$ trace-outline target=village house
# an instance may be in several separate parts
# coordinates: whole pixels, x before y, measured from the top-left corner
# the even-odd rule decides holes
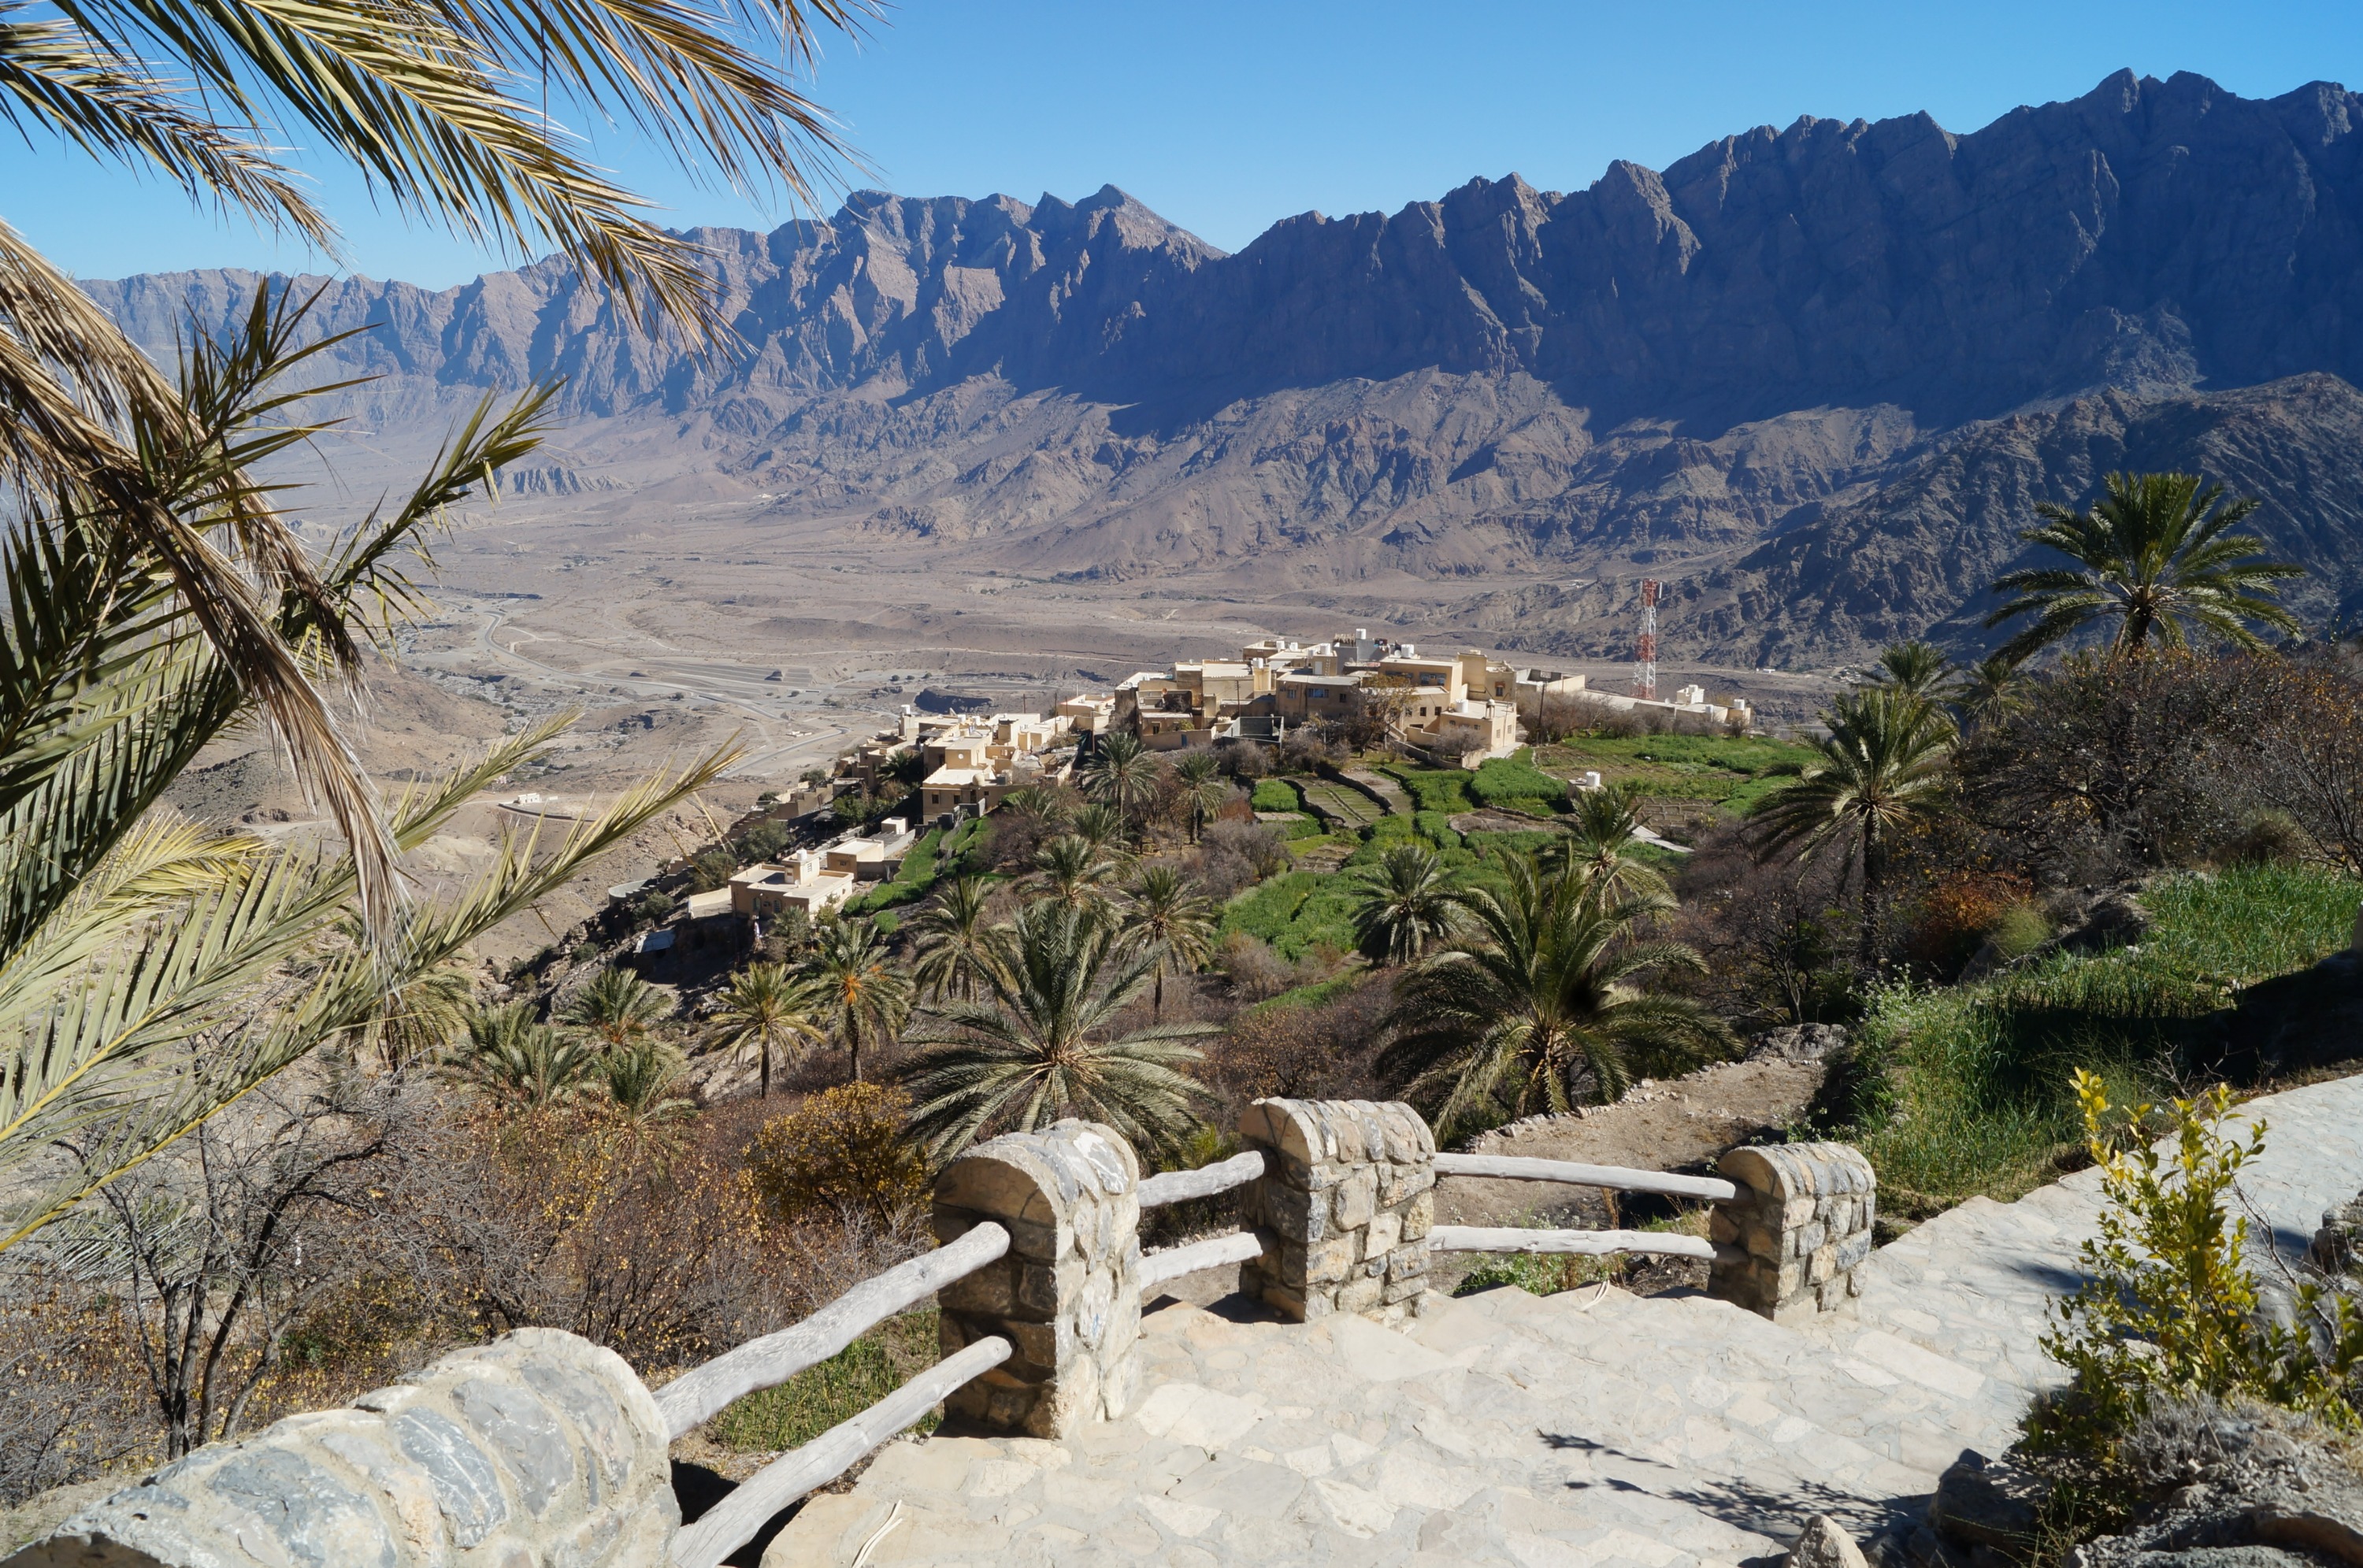
[[[761,863],[743,868],[729,878],[728,896],[730,911],[750,920],[772,919],[792,909],[810,918],[843,903],[856,890],[857,878],[827,869],[819,852],[805,849],[790,857],[785,864]]]

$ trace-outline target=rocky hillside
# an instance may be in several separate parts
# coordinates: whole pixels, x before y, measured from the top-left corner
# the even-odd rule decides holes
[[[581,428],[517,489],[552,498],[701,471],[769,498],[753,527],[828,522],[877,541],[1031,571],[1102,577],[1242,571],[1343,595],[1412,578],[1496,579],[1470,611],[1539,646],[1604,652],[1631,580],[1646,570],[1679,583],[1669,640],[1686,654],[1782,661],[1847,657],[1868,641],[1926,627],[1973,643],[1976,601],[2036,499],[2079,500],[2111,465],[2196,465],[2269,501],[2261,524],[2280,547],[2319,569],[2301,598],[2318,615],[2348,602],[2363,370],[2363,98],[2325,83],[2254,102],[2188,74],[2161,83],[2121,73],[2077,101],[2023,109],[1964,136],[1919,116],[1874,123],[1803,120],[1720,140],[1660,172],[1620,162],[1590,189],[1564,195],[1483,179],[1389,216],[1293,217],[1226,257],[1110,187],[1080,203],[853,196],[831,222],[695,232],[742,341],[706,358],[642,337],[566,267],[548,261],[438,293],[352,278],[326,285],[318,329],[369,328],[333,358],[384,378],[352,406],[384,430],[427,429],[462,396],[560,374]],[[218,324],[259,280],[214,271],[90,285],[143,341],[163,349],[185,315]]]

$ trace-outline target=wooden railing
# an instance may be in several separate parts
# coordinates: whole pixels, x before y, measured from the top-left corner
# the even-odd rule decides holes
[[[684,1436],[749,1394],[778,1386],[845,1350],[870,1330],[1006,1255],[1012,1243],[1008,1230],[990,1222],[977,1225],[955,1241],[864,1282],[800,1323],[739,1346],[669,1383],[654,1396],[671,1437]],[[713,1568],[796,1499],[830,1482],[959,1388],[1012,1357],[1010,1341],[996,1336],[971,1343],[871,1407],[771,1463],[676,1536],[671,1557],[675,1568]],[[1647,1231],[1527,1229],[1438,1225],[1427,1234],[1432,1251],[1584,1254],[1634,1253],[1712,1258],[1714,1251],[1704,1238]],[[1441,1154],[1433,1156],[1435,1175],[1562,1183],[1708,1200],[1730,1198],[1735,1186],[1719,1179],[1551,1160]],[[1140,1180],[1135,1193],[1142,1209],[1211,1198],[1257,1181],[1267,1173],[1267,1155],[1251,1151],[1204,1167],[1159,1174]],[[1266,1253],[1259,1232],[1240,1230],[1140,1255],[1137,1276],[1141,1290],[1207,1268],[1255,1261]]]

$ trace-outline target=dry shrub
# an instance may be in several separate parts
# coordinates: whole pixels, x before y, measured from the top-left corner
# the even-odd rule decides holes
[[[0,1280],[0,1507],[12,1507],[48,1488],[87,1481],[114,1470],[146,1466],[163,1457],[163,1431],[156,1417],[155,1403],[138,1370],[140,1354],[135,1330],[120,1309],[119,1300],[60,1270],[36,1265],[13,1267]]]
[[[1232,1115],[1249,1102],[1263,1097],[1371,1099],[1389,1098],[1373,1063],[1383,1038],[1383,1020],[1392,1001],[1392,988],[1382,980],[1366,979],[1326,1001],[1307,1005],[1282,1005],[1252,1009],[1237,1016],[1208,1055],[1207,1077],[1231,1103]]]
[[[570,1110],[474,1120],[449,1130],[450,1158],[411,1169],[411,1210],[419,1220],[416,1267],[440,1271],[444,1296],[482,1336],[530,1325],[560,1327],[614,1349],[643,1371],[700,1360],[788,1321],[798,1292],[782,1241],[769,1225],[734,1145],[703,1121],[653,1132],[586,1111]]]
[[[857,1081],[815,1095],[797,1110],[771,1121],[758,1132],[748,1161],[752,1186],[770,1215],[783,1224],[795,1224],[815,1216],[860,1215],[872,1223],[892,1228],[926,1195],[928,1176],[919,1157],[902,1132],[911,1102],[900,1088]]]
[[[2025,878],[2000,873],[1957,871],[1940,875],[1921,901],[1904,944],[1905,958],[1949,974],[1967,962],[2011,910],[2027,900],[2034,889]]]

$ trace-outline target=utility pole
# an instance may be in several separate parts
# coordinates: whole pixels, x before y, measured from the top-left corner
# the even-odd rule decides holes
[[[1654,701],[1657,697],[1657,614],[1660,585],[1657,580],[1643,580],[1641,583],[1642,609],[1635,652],[1634,697]]]

